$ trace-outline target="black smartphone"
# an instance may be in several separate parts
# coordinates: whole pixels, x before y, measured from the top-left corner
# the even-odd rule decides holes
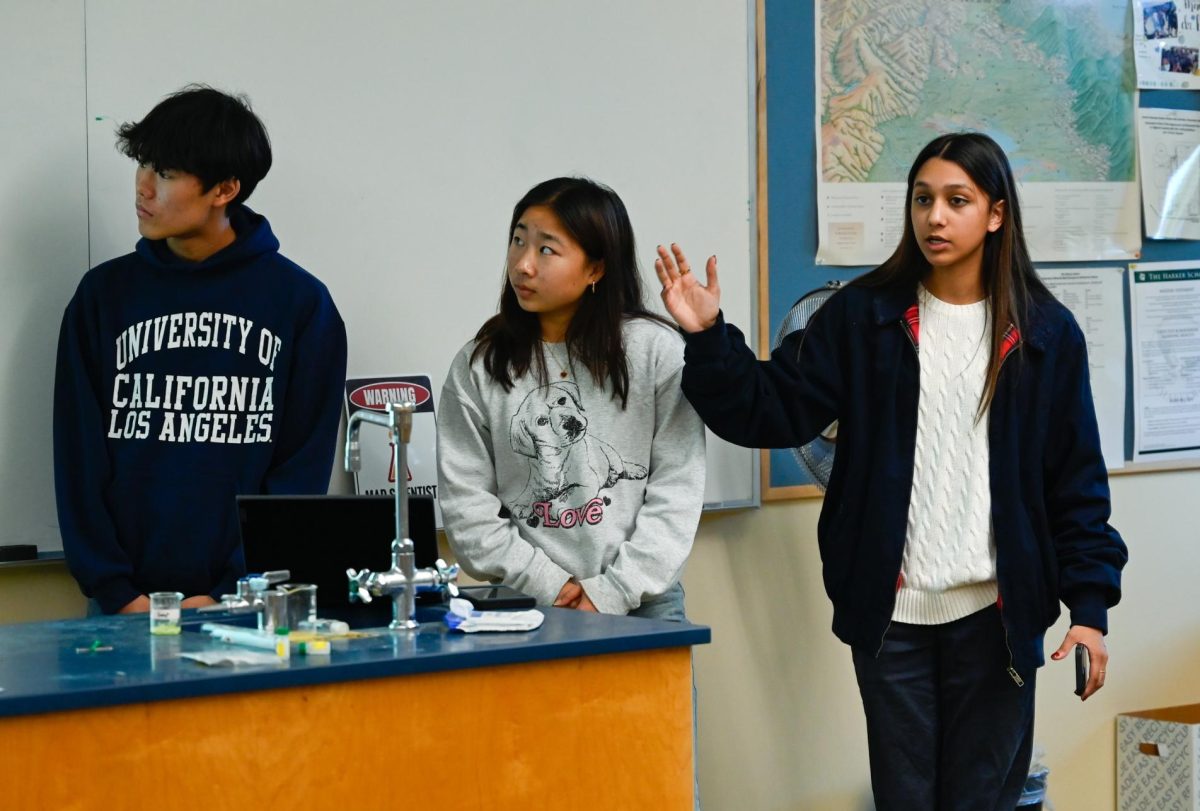
[[[508,586],[484,585],[482,586],[463,586],[459,587],[461,597],[471,602],[477,610],[509,609],[516,608],[535,608],[536,602],[534,598]]]
[[[1082,696],[1088,680],[1088,650],[1084,644],[1077,644],[1074,649],[1075,657],[1075,688],[1074,693],[1079,696]]]

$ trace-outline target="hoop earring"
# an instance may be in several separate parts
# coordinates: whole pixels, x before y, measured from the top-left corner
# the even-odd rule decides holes
[[[596,283],[594,280],[591,284],[591,291],[594,296],[596,289]]]

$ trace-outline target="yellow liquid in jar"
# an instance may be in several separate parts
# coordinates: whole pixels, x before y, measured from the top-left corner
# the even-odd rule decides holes
[[[151,626],[150,632],[154,635],[177,635],[181,633],[181,626],[172,624],[162,624],[162,625]]]

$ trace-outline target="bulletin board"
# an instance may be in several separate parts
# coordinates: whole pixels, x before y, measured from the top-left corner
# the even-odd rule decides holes
[[[798,3],[760,0],[758,85],[759,149],[759,355],[768,356],[774,335],[785,314],[801,295],[831,280],[847,281],[871,269],[869,265],[846,267],[818,264],[816,99],[815,92],[816,9],[814,0]],[[763,501],[818,496],[822,493],[795,460],[790,450],[761,451],[761,476]],[[1143,239],[1139,262],[1200,260],[1200,242]],[[1138,106],[1200,110],[1200,92],[1176,91],[1143,91],[1135,96]],[[1114,474],[1198,466],[1195,462],[1127,463]],[[1126,389],[1126,459],[1133,457],[1132,384]],[[1044,266],[1078,268],[1124,266],[1129,262],[1097,261]],[[1062,4],[1056,0],[1043,0],[1047,8]],[[929,140],[941,133],[931,124]],[[1128,334],[1126,358],[1132,358]],[[1132,380],[1132,368],[1127,369],[1127,380]],[[1132,73],[1126,78],[1133,85]]]

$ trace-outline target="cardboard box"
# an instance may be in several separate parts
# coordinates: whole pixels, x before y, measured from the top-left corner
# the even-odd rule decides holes
[[[1196,704],[1117,715],[1117,811],[1200,811],[1200,704]]]

